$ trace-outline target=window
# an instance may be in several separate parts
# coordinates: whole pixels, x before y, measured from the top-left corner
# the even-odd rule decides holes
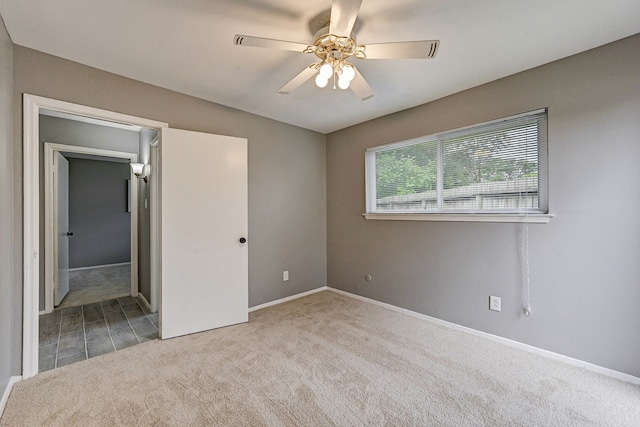
[[[546,214],[548,210],[547,183],[547,110],[540,110],[474,126],[368,149],[366,155],[367,214]]]

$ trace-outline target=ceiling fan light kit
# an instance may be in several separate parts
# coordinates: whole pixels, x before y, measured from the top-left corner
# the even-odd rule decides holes
[[[432,40],[364,45],[358,46],[352,35],[353,29],[362,0],[333,0],[328,25],[324,25],[314,33],[314,43],[310,45],[300,43],[240,35],[234,36],[234,45],[271,48],[294,51],[302,53],[314,53],[321,61],[313,63],[278,90],[278,94],[289,94],[314,76],[316,87],[325,88],[333,78],[333,89],[351,89],[363,101],[373,98],[375,94],[364,78],[353,64],[346,60],[351,57],[362,60],[369,59],[401,59],[405,58],[422,59],[430,59],[435,57],[439,46],[439,40]],[[311,23],[316,24],[317,16]]]
[[[332,77],[334,80],[333,88],[336,89],[336,77],[337,79],[337,84],[340,89],[346,89],[350,87],[351,82],[355,77],[355,73],[354,66],[345,60],[345,55],[339,48],[335,47],[331,49],[317,49],[317,45],[314,51],[322,61],[317,63],[318,73],[315,80],[316,85],[320,88],[325,88]]]

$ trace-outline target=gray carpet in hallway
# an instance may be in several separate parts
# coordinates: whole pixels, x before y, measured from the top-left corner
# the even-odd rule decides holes
[[[14,385],[0,426],[137,425],[213,425],[338,426],[367,425],[524,426],[593,425],[640,426],[640,387],[503,345],[330,292],[323,292],[252,313],[248,323],[164,341],[156,340],[40,374]]]
[[[121,265],[117,265],[70,271],[69,278],[69,292],[57,308],[65,308],[79,306],[117,298],[127,296],[131,294],[131,271],[130,264],[125,264]]]

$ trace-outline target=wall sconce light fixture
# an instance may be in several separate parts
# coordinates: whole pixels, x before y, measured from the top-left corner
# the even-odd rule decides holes
[[[147,165],[140,163],[131,163],[130,165],[132,170],[134,174],[138,179],[142,179],[146,182],[147,182],[148,170],[148,165]]]

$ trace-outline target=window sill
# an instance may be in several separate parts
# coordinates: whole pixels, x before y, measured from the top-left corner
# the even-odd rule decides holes
[[[391,220],[414,221],[435,221],[458,222],[483,222],[506,223],[531,223],[546,224],[555,215],[551,214],[462,214],[432,214],[410,213],[364,213],[363,215],[366,219],[375,220]]]

